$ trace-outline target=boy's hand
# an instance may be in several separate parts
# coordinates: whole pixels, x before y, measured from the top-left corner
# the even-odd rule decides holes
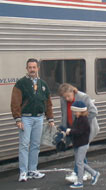
[[[69,135],[71,131],[72,130],[68,128],[66,131],[66,135]]]

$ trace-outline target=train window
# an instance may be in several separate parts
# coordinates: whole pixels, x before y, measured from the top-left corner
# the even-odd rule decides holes
[[[65,81],[75,86],[81,91],[85,92],[86,90],[86,67],[85,60],[65,60],[65,65],[64,63],[65,71]]]
[[[46,81],[51,91],[52,96],[57,96],[58,90],[60,84],[66,82],[76,86],[78,89],[84,92],[85,92],[86,86],[86,75],[85,60],[42,60],[40,66],[40,74],[42,79]]]
[[[95,69],[96,67],[95,72],[96,70],[95,74],[96,72],[96,92],[98,93],[102,92],[106,92],[106,59],[98,59],[96,60]]]
[[[62,65],[60,60],[45,60],[47,61],[43,60],[45,61],[41,61],[40,68],[40,74],[42,79],[46,81],[50,89],[52,96],[57,96],[58,89],[60,84],[63,82],[62,79]]]

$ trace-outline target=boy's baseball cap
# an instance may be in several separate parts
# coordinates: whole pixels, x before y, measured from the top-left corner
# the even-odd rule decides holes
[[[80,101],[76,101],[72,104],[71,109],[73,111],[80,112],[87,111],[87,107],[84,102]]]

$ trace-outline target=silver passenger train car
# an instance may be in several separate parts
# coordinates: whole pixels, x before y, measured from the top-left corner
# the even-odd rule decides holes
[[[60,124],[61,120],[60,100],[57,91],[60,84],[64,82],[67,82],[78,87],[78,89],[89,94],[94,101],[98,109],[98,117],[97,117],[100,127],[100,132],[94,140],[99,140],[106,139],[106,0],[39,0],[31,0],[33,1],[25,0],[1,0],[0,3],[0,160],[3,160],[16,157],[18,156],[18,130],[12,117],[10,107],[11,92],[14,84],[20,78],[25,75],[26,71],[25,68],[25,64],[28,58],[34,57],[41,61],[40,76],[45,80],[46,80],[51,90],[55,120],[55,124],[58,126]],[[41,152],[48,148],[41,146]]]

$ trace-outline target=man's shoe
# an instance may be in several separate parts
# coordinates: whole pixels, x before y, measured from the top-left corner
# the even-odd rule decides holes
[[[34,178],[35,179],[39,179],[44,177],[46,175],[43,173],[38,172],[40,171],[32,171],[28,173],[28,178],[30,179]]]
[[[79,182],[78,182],[74,183],[74,184],[69,187],[75,189],[83,188],[83,184]]]
[[[26,172],[22,172],[21,174],[20,172],[19,181],[20,182],[26,182],[27,180],[27,173]]]
[[[100,175],[100,173],[98,171],[95,176],[92,177],[92,179],[91,184],[94,185],[96,184]]]
[[[78,178],[75,172],[70,173],[72,174],[67,174],[65,178],[66,181],[73,183],[77,182]]]

